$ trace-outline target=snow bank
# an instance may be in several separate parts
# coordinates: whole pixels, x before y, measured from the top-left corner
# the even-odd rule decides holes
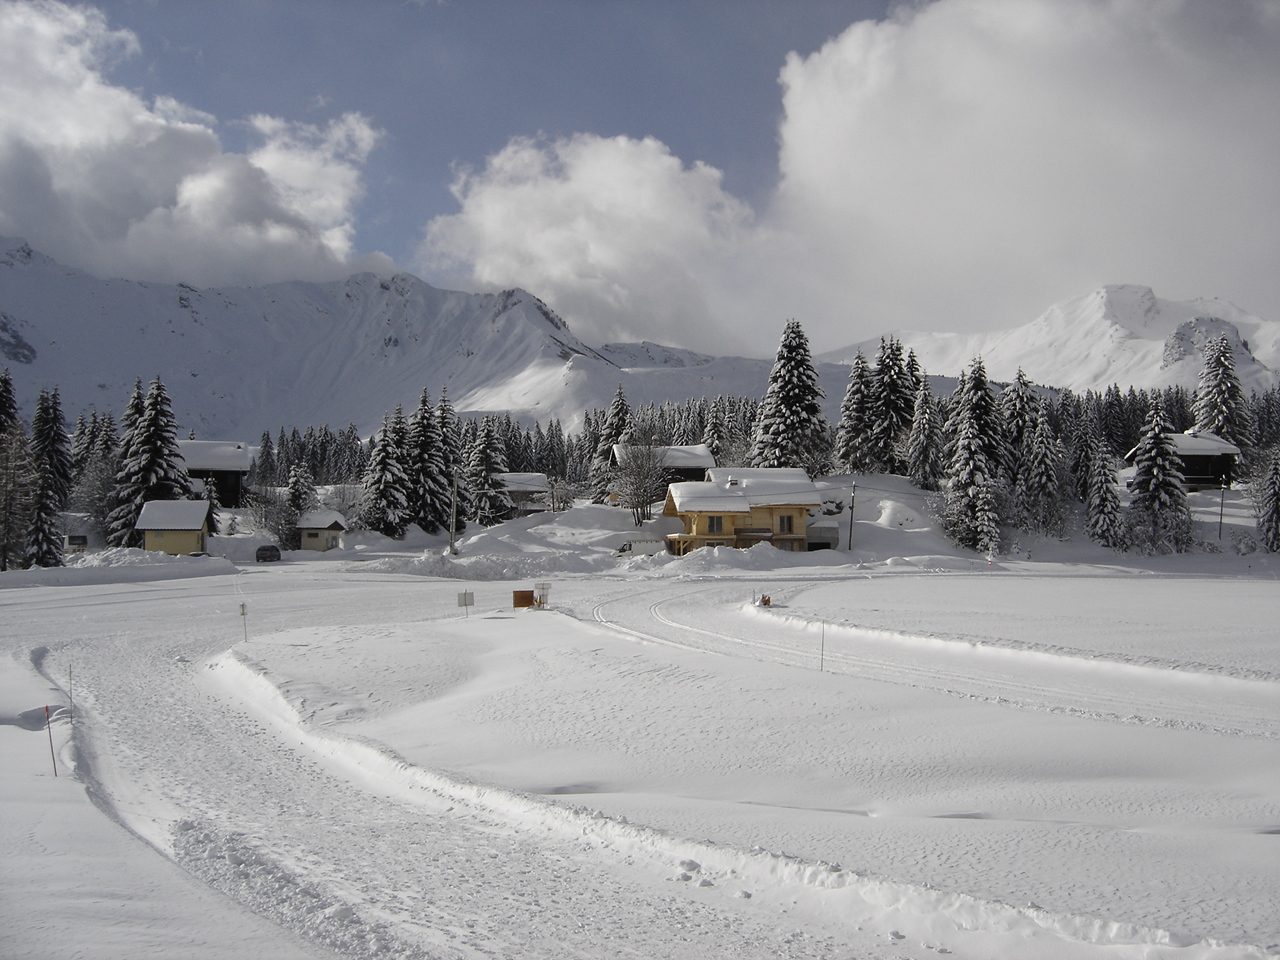
[[[7,571],[0,575],[0,588],[31,586],[70,586],[115,583],[155,581],[232,574],[237,571],[233,563],[222,557],[173,556],[162,553],[132,548],[109,548],[104,550],[68,556],[65,566]]]
[[[841,914],[847,923],[893,924],[892,939],[919,938],[922,943],[941,940],[981,956],[1016,955],[1024,960],[1062,960],[1079,957],[1135,957],[1189,960],[1262,960],[1269,954],[1259,947],[1180,937],[1164,930],[1088,917],[1055,913],[1030,904],[1023,907],[876,877],[838,864],[807,860],[759,848],[743,850],[712,842],[687,839],[577,805],[568,806],[414,766],[381,744],[317,731],[307,724],[264,667],[241,652],[229,651],[207,662],[208,674],[228,694],[242,700],[316,754],[381,789],[423,802],[465,805],[493,814],[523,829],[579,839],[608,854],[664,872],[671,881],[723,889],[728,895],[746,899],[759,894],[785,895],[812,908]],[[190,833],[196,825],[184,825],[181,833]]]

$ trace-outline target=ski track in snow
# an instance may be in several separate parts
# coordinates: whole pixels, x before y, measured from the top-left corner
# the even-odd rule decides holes
[[[1242,677],[1192,662],[1123,659],[1113,655],[1094,656],[1026,643],[998,645],[961,639],[944,639],[862,628],[854,624],[825,622],[809,615],[744,604],[727,634],[722,606],[716,606],[717,629],[698,624],[695,601],[725,591],[724,587],[702,587],[650,602],[646,610],[655,625],[666,629],[662,637],[630,626],[617,628],[639,639],[691,649],[751,657],[799,667],[815,667],[812,634],[822,631],[832,643],[824,657],[826,670],[1022,709],[1039,710],[1104,721],[1157,725],[1234,736],[1280,739],[1280,678],[1261,670]],[[598,622],[611,623],[607,607],[634,606],[634,601],[611,600],[596,605],[591,614]],[[775,597],[793,600],[811,586],[784,587]],[[1197,680],[1225,695],[1207,698]],[[1042,663],[1048,663],[1057,682],[1046,684]],[[676,619],[667,609],[683,606],[685,619]],[[1019,661],[1039,661],[1023,672]],[[840,648],[841,638],[853,641]]]
[[[347,957],[676,957],[925,957],[938,952],[938,942],[870,929],[848,925],[871,905],[936,933],[939,916],[953,935],[976,930],[980,937],[1050,932],[1052,942],[1028,945],[1027,957],[1121,956],[1210,958],[1275,956],[1264,948],[1189,940],[1155,929],[1008,905],[873,877],[829,864],[684,840],[640,826],[412,767],[378,745],[317,732],[247,656],[221,655],[227,639],[199,626],[199,615],[231,606],[214,586],[146,587],[160,611],[139,625],[120,601],[86,600],[96,615],[97,675],[76,674],[76,699],[91,755],[101,757],[92,786],[122,821],[212,886],[324,948]],[[827,628],[827,670],[1005,706],[1267,739],[1280,738],[1272,679],[1188,675],[1178,666],[1091,661],[1085,670],[1059,651],[1009,646],[992,658],[974,657],[968,643],[941,667],[948,639],[877,634],[850,625]],[[587,602],[592,619],[640,641],[813,668],[813,619],[769,609],[703,605],[708,596],[744,592],[737,584],[672,584]],[[1200,721],[1207,698],[1180,700],[1187,683],[1218,682],[1258,696],[1216,700],[1212,720]],[[792,898],[794,889],[837,891],[836,917]],[[63,682],[73,642],[42,656],[42,669]],[[1056,686],[1045,686],[1043,662],[1021,677],[1017,663],[1022,657],[1054,658]],[[794,601],[814,581],[797,579],[773,596]],[[272,615],[285,627],[291,611],[287,601]],[[192,623],[175,637],[173,622]],[[923,644],[926,658],[907,657]],[[78,602],[60,605],[70,617]],[[236,576],[235,600],[245,595]]]

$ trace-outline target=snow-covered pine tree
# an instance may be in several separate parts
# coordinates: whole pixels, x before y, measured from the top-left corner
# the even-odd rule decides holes
[[[843,473],[860,473],[868,470],[870,462],[871,438],[870,410],[871,374],[865,356],[858,350],[851,366],[842,403],[834,451],[835,468]]]
[[[300,458],[290,469],[287,481],[281,515],[275,523],[277,537],[284,548],[290,550],[301,549],[301,535],[297,525],[300,518],[305,512],[314,508],[318,503],[318,499],[314,479],[304,459]]]
[[[443,455],[437,418],[430,401],[428,392],[424,387],[418,407],[410,419],[408,431],[409,458],[410,500],[414,521],[424,532],[435,533],[448,525],[450,492],[445,485]]]
[[[1195,428],[1200,431],[1212,433],[1238,446],[1243,453],[1252,446],[1252,429],[1246,399],[1236,372],[1232,347],[1226,335],[1210,340],[1206,345],[1194,403]]]
[[[277,463],[274,444],[270,432],[264,430],[260,439],[252,482],[259,486],[266,487],[275,485],[277,474]]]
[[[506,472],[506,465],[492,419],[487,417],[480,424],[475,438],[468,452],[467,477],[473,499],[471,519],[483,526],[492,526],[509,517],[512,505],[505,484],[498,474]]]
[[[32,422],[31,461],[35,476],[32,503],[26,539],[25,562],[27,566],[51,567],[63,565],[62,531],[59,516],[69,494],[71,475],[69,440],[63,422],[56,392],[41,390]]]
[[[372,439],[369,462],[365,472],[359,510],[361,525],[395,539],[403,537],[411,516],[406,489],[407,481],[394,448],[394,440],[390,428],[390,417],[384,417],[383,426]]]
[[[807,337],[798,321],[791,320],[786,323],[761,407],[749,463],[755,467],[780,467],[801,468],[815,475],[830,458],[829,428],[821,410],[822,392],[812,360]]]
[[[1135,451],[1135,472],[1131,487],[1128,521],[1129,539],[1142,549],[1152,552],[1184,551],[1190,543],[1191,527],[1182,471],[1183,465],[1167,433],[1161,404],[1158,399],[1153,402],[1146,427]]]
[[[976,430],[991,470],[999,471],[1005,459],[1005,442],[995,394],[991,390],[983,361],[980,357],[973,360],[964,380],[964,391],[961,396],[961,403],[967,412],[967,416],[974,421]],[[998,478],[998,474],[993,474],[993,478]]]
[[[1039,400],[1023,370],[1019,368],[1013,381],[999,394],[998,409],[1005,440],[1005,459],[1003,465],[1004,473],[1011,486],[1015,488],[1025,475],[1024,466],[1029,455],[1029,446],[1037,426],[1037,418],[1040,407]]]
[[[1069,470],[1072,481],[1072,492],[1076,498],[1085,503],[1089,501],[1093,462],[1100,451],[1106,455],[1111,456],[1110,446],[1103,440],[1097,420],[1091,412],[1075,418],[1069,457]]]
[[[77,417],[70,439],[70,454],[73,486],[78,477],[94,444],[97,416],[95,412],[87,419],[82,412]]]
[[[1055,534],[1061,531],[1063,516],[1059,486],[1060,465],[1058,444],[1049,425],[1046,413],[1041,409],[1037,414],[1033,431],[1026,444],[1027,455],[1015,492],[1020,523],[1026,529],[1035,532]]]
[[[66,431],[61,406],[59,391],[55,386],[54,390],[41,392],[32,424],[30,451],[41,484],[47,483],[53,499],[51,506],[56,514],[66,508],[73,482],[74,469],[72,463],[69,436]]]
[[[115,504],[108,521],[108,542],[114,546],[137,545],[142,539],[133,531],[144,502],[152,500],[173,500],[186,498],[190,492],[190,484],[177,443],[175,422],[167,392],[158,376],[150,386],[140,411],[136,409],[135,400],[140,394],[140,380],[122,419],[132,426],[122,443],[122,463],[116,477]]]
[[[1263,549],[1269,552],[1280,552],[1280,450],[1271,455],[1269,466],[1257,481],[1259,489],[1255,499],[1257,514],[1256,523]]]
[[[724,396],[718,396],[712,402],[706,418],[705,426],[701,442],[707,446],[717,464],[721,464],[729,444],[728,427],[726,420]]]
[[[26,552],[27,536],[31,525],[37,478],[30,454],[28,441],[22,424],[15,414],[0,429],[0,571],[4,571],[23,560]],[[5,413],[0,408],[0,417]]]
[[[94,442],[86,454],[69,502],[73,510],[86,515],[98,535],[105,537],[107,530],[107,519],[112,509],[116,475],[119,463],[119,439],[116,433],[115,422],[109,413],[94,418]]]
[[[613,445],[624,442],[628,433],[631,419],[631,411],[622,386],[620,383],[607,411],[591,461],[590,472],[591,498],[593,503],[603,503],[610,491],[613,475]]]
[[[947,483],[943,499],[942,522],[947,534],[960,545],[983,551],[993,551],[999,544],[998,487],[998,453],[994,456],[988,451],[991,444],[983,429],[990,430],[995,418],[994,401],[990,394],[981,360],[975,360],[965,380],[965,389],[957,399],[957,408],[952,420],[955,430],[951,458],[947,467]]]
[[[906,466],[900,452],[912,421],[915,385],[904,358],[902,344],[895,338],[891,337],[886,340],[882,339],[869,397],[869,443],[868,456],[874,469],[884,472],[902,474],[906,472]]]
[[[909,479],[922,490],[937,490],[943,475],[942,448],[942,430],[940,416],[926,376],[922,375],[916,397],[911,430],[907,446],[907,467]]]
[[[0,434],[4,433],[14,424],[19,423],[17,405],[10,371],[6,368],[0,372]]]
[[[444,529],[449,532],[450,523],[454,522],[452,533],[461,533],[466,527],[466,517],[470,515],[472,502],[469,488],[466,482],[464,452],[459,421],[448,397],[447,386],[442,391],[437,407],[437,425],[439,429],[442,471],[441,479],[448,496],[444,513]],[[451,513],[451,504],[455,507]]]
[[[1087,504],[1087,533],[1093,541],[1114,549],[1125,549],[1125,529],[1116,482],[1116,471],[1114,461],[1108,450],[1101,444],[1096,444],[1089,472],[1089,486]]]

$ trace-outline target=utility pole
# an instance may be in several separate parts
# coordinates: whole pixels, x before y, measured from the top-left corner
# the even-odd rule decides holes
[[[850,495],[849,516],[848,548],[851,552],[852,547],[854,511],[856,488],[856,483],[852,483]]]
[[[456,555],[458,551],[455,544],[457,523],[457,509],[458,481],[455,474],[453,481],[451,492],[450,525],[449,554]]]

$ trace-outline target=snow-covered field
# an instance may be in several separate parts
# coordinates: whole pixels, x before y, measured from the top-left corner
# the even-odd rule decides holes
[[[617,561],[611,549],[633,534],[621,511],[593,507],[502,526],[463,543],[460,557],[387,550],[372,538],[330,557],[238,566],[221,557],[167,563],[126,555],[0,581],[5,658],[0,665],[0,795],[5,825],[0,872],[0,955],[44,957],[428,957],[1251,958],[1280,956],[1280,573],[1278,558],[1232,551],[1148,559],[1030,538],[993,562],[949,548],[902,486],[880,477],[860,486],[853,550],[793,557],[765,548]],[[511,590],[551,582],[549,610],[511,610]],[[1224,544],[1245,529],[1246,508],[1228,500]],[[1205,538],[1215,535],[1217,498],[1197,504]],[[61,776],[53,778],[43,704],[54,704],[53,740]],[[461,590],[475,593],[469,617],[456,604]]]

